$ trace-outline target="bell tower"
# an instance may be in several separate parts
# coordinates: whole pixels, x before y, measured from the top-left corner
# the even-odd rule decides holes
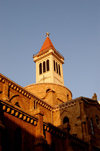
[[[64,57],[56,50],[51,41],[49,37],[49,33],[46,33],[46,38],[40,50],[37,54],[33,56],[34,61],[36,64],[36,83],[53,83],[61,85],[64,85],[63,71],[63,67],[62,66],[64,62]]]

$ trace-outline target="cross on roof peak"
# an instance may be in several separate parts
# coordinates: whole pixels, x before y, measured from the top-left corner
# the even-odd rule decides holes
[[[50,33],[48,32],[46,32],[46,37],[49,37]]]

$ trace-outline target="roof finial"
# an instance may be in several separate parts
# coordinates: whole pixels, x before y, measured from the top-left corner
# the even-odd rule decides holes
[[[50,33],[48,32],[46,32],[46,37],[49,37]]]

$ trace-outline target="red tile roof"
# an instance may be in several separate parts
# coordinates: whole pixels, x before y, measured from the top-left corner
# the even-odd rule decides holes
[[[50,36],[47,36],[40,50],[40,52],[44,50],[50,49],[54,49],[55,51],[55,49],[49,37]]]

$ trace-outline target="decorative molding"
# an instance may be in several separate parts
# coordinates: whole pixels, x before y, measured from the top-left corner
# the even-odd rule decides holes
[[[6,77],[4,76],[0,73],[0,81],[3,83],[5,83],[6,80],[8,83],[9,88],[8,91],[11,91],[9,89],[11,88],[12,89],[17,92],[18,92],[22,95],[29,99],[34,98],[38,104],[42,106],[51,111],[53,108],[53,107],[42,100],[38,98],[29,92],[24,89],[24,88],[17,84],[12,81]],[[18,96],[16,95],[12,97]],[[8,93],[9,95],[9,92]],[[11,99],[10,100],[11,102]]]
[[[76,101],[70,101],[68,102],[60,104],[62,105],[57,105],[53,110],[53,112],[67,108],[71,107],[76,105]]]
[[[5,83],[5,79],[0,77],[0,82]]]
[[[54,135],[58,137],[65,138],[66,137],[66,133],[62,131],[62,130],[57,127],[56,127],[49,123],[43,123],[43,128],[46,133],[46,131],[52,134],[53,135]]]
[[[0,104],[1,102],[3,112],[5,112],[14,116],[17,118],[19,118],[19,119],[31,124],[35,126],[37,125],[38,119],[22,111],[18,109],[13,107],[12,105],[8,104],[1,100],[0,99]]]
[[[22,95],[30,99],[31,99],[31,97],[29,93],[27,91],[20,87],[15,84],[16,83],[9,82],[9,87],[14,90],[18,92]]]

